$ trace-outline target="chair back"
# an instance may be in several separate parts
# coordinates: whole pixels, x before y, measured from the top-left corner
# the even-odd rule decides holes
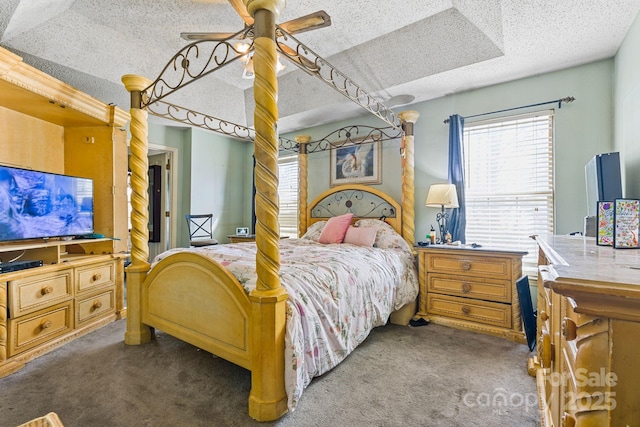
[[[213,214],[186,214],[185,216],[188,226],[190,242],[190,246],[201,246],[214,245],[218,243],[217,240],[213,239]]]

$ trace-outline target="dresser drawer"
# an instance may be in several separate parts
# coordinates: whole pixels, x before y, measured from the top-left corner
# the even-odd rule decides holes
[[[10,317],[14,318],[37,311],[55,304],[69,300],[73,297],[72,280],[72,269],[67,269],[54,272],[28,276],[26,278],[14,280],[8,282],[9,306]]]
[[[478,279],[470,277],[457,277],[449,275],[437,274],[428,274],[427,278],[428,282],[427,285],[428,292],[440,293],[499,302],[511,303],[511,286],[510,282],[491,279]]]
[[[429,314],[441,315],[505,328],[511,328],[511,307],[510,305],[459,297],[429,293],[427,296],[427,309]]]
[[[35,313],[15,319],[9,319],[9,357],[32,348],[44,342],[60,336],[73,329],[73,307],[72,300]]]
[[[493,256],[483,256],[460,254],[428,253],[426,257],[426,271],[429,273],[436,273],[460,275],[466,275],[478,277],[508,280],[512,280],[512,270],[511,259]]]
[[[115,262],[108,262],[103,264],[95,265],[88,267],[76,269],[76,294],[80,294],[98,289],[98,288],[114,284],[115,276]]]
[[[609,319],[575,312],[573,302],[570,298],[562,297],[562,303],[564,316],[560,325],[560,331],[562,338],[562,349],[568,367],[574,372],[581,368],[584,372],[600,374],[600,368],[609,365],[608,360],[610,351],[609,344]],[[578,392],[585,391],[578,388]]]
[[[109,289],[109,290],[87,297],[79,298],[76,300],[75,315],[75,326],[76,328],[87,322],[106,315],[115,312],[115,289]]]

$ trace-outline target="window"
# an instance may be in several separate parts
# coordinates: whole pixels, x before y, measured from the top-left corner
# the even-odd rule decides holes
[[[534,234],[554,233],[553,183],[553,110],[536,113],[480,122],[465,124],[464,133],[465,166],[466,238],[468,243],[474,242],[507,249],[529,251],[523,262],[524,274],[536,276],[537,254],[536,242],[529,237]]]
[[[278,159],[279,177],[278,193],[279,197],[279,216],[280,236],[298,237],[298,155],[286,155]]]

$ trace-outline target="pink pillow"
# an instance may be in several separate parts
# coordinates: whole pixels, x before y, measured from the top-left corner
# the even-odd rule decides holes
[[[349,226],[349,227],[344,238],[343,243],[348,243],[360,246],[373,247],[376,238],[377,232],[376,228],[370,227],[357,227]]]
[[[351,212],[340,216],[330,218],[322,230],[318,242],[323,244],[336,243],[342,243],[348,228],[350,226],[353,215]]]

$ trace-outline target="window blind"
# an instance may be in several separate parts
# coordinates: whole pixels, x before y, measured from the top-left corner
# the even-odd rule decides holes
[[[297,155],[287,155],[278,159],[279,179],[278,191],[279,199],[279,217],[280,235],[294,238],[298,236],[298,159]]]
[[[529,252],[523,259],[524,273],[537,278],[537,244],[529,236],[536,234],[554,233],[553,163],[553,110],[535,113],[466,124],[464,131],[466,227],[467,243],[477,242],[484,245]]]

